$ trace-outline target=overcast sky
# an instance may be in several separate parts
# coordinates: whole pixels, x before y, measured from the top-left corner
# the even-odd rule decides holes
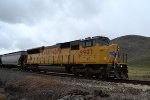
[[[86,37],[102,35],[102,36],[106,36],[112,39],[121,36],[131,34],[150,36],[150,0],[0,0],[0,54],[1,54],[13,51],[24,50],[31,48],[46,45],[44,46],[55,44],[59,42],[63,42],[72,40],[81,39]]]

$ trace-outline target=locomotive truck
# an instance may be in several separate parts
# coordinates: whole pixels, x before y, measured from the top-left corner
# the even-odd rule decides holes
[[[40,71],[46,71],[68,73],[72,73],[77,76],[82,75],[82,76],[91,77],[112,78],[123,79],[127,79],[128,77],[127,56],[126,54],[121,55],[119,47],[117,44],[111,44],[109,38],[101,36],[97,36],[95,37],[91,37],[80,40],[77,40],[63,43],[59,43],[55,45],[46,47],[41,47],[30,49],[27,50],[26,53],[20,53],[20,59],[15,59],[21,61],[21,63],[17,63],[20,65],[17,65],[19,69],[25,70]],[[5,63],[4,65],[3,60],[3,54],[1,58],[2,60],[2,64],[3,66],[8,65]]]

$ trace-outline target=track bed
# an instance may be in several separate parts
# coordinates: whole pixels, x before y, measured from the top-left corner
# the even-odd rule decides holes
[[[52,73],[41,73],[41,74],[29,72],[23,72],[16,69],[0,69],[0,81],[5,82],[4,89],[7,94],[10,93],[9,96],[7,97],[15,97],[19,96],[23,98],[29,98],[29,100],[33,100],[30,98],[36,98],[36,100],[38,100],[37,97],[39,97],[39,100],[43,97],[48,97],[44,99],[45,100],[50,100],[47,98],[51,95],[53,95],[52,98],[56,100],[58,99],[67,97],[68,98],[81,98],[79,97],[85,98],[89,98],[86,100],[90,100],[109,99],[134,99],[138,100],[145,99],[150,99],[150,86],[146,85],[136,84],[137,85],[129,83],[121,82],[113,82],[105,80],[95,79],[86,79],[82,77],[76,77],[68,75]],[[17,89],[20,89],[24,91],[19,91],[19,93]],[[14,87],[15,87],[15,92],[14,88],[10,88],[10,86]],[[9,89],[7,84],[12,84],[10,85],[9,85]],[[13,96],[10,94],[14,93]],[[55,84],[50,84],[55,82]],[[50,83],[46,83],[48,82],[52,82]],[[72,97],[68,96],[72,95]],[[39,96],[40,93],[40,98]],[[66,99],[61,99],[64,100]]]

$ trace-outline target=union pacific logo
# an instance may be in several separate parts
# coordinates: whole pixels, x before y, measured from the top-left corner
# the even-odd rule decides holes
[[[117,56],[117,52],[111,51],[113,52],[109,52],[109,55],[115,57]]]

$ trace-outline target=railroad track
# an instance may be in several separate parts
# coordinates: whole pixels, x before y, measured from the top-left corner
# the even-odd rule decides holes
[[[30,73],[31,73],[43,75],[49,75],[53,76],[66,77],[80,79],[94,80],[99,81],[111,82],[118,83],[135,84],[133,85],[146,85],[150,86],[150,81],[140,80],[132,80],[128,79],[130,80],[115,79],[99,79],[92,77],[94,78],[89,78],[81,76],[75,76],[72,74],[63,73],[51,72],[46,72],[48,73],[42,72],[35,72],[29,71],[25,71],[23,72]],[[13,68],[14,71],[18,71],[20,70],[16,69]]]
[[[74,74],[57,73],[44,73],[47,75],[51,75],[65,77],[70,77],[80,79],[86,79],[91,80],[104,81],[108,82],[121,83],[131,84],[138,85],[138,84],[142,85],[146,85],[150,86],[150,81],[138,80],[129,80],[115,79],[102,79],[92,78],[88,78],[81,76],[77,76],[79,77],[72,75]]]
[[[128,84],[141,85],[146,85],[150,86],[150,81],[138,80],[125,80],[116,79],[112,80],[104,80],[104,81],[118,83],[124,83]]]
[[[146,85],[150,86],[150,81],[138,80],[129,80],[115,79],[99,79],[92,77],[94,78],[88,78],[81,76],[75,76],[72,74],[61,73],[51,72],[46,73],[42,72],[38,73],[35,74],[51,75],[54,76],[67,77],[79,79],[95,80],[100,81],[110,82],[119,83],[133,84],[136,85]]]

